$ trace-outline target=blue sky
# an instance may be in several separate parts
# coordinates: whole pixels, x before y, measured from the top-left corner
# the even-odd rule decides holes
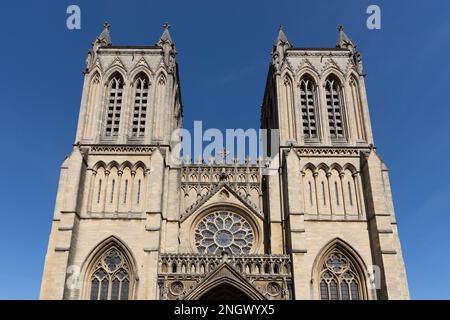
[[[314,47],[334,46],[337,38],[337,25],[342,24],[363,53],[369,102],[376,146],[389,167],[394,200],[412,298],[419,299],[450,298],[449,279],[441,273],[450,263],[450,173],[447,162],[450,156],[449,130],[450,106],[449,102],[450,70],[448,55],[450,48],[450,1],[438,1],[281,1],[258,1],[258,6],[248,1],[214,1],[208,0],[160,1],[122,1],[1,1],[0,14],[2,76],[0,80],[1,103],[0,134],[5,138],[1,148],[2,177],[0,181],[1,206],[0,241],[0,299],[38,299],[43,265],[52,218],[60,165],[74,141],[82,84],[82,72],[87,51],[92,41],[100,33],[104,19],[110,21],[113,44],[150,45],[156,42],[166,21],[172,24],[171,35],[177,45],[185,116],[185,127],[190,128],[194,120],[203,120],[203,128],[257,128],[271,47],[276,37],[277,26],[281,23],[290,41],[297,46]],[[374,3],[381,7],[382,30],[366,29],[366,7]],[[66,7],[77,3],[81,8],[81,30],[69,31],[66,27]]]

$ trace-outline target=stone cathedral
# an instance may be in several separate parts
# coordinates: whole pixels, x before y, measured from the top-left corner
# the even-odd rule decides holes
[[[260,114],[261,129],[279,129],[277,149],[279,167],[275,174],[264,175],[259,161],[230,162],[206,161],[175,163],[172,156],[173,149],[172,132],[182,126],[183,109],[175,47],[167,23],[159,40],[152,46],[120,46],[111,44],[109,24],[105,23],[103,31],[94,41],[88,53],[76,137],[72,151],[62,164],[40,295],[40,299],[71,299],[116,300],[137,299],[186,300],[205,299],[302,300],[344,300],[409,299],[408,285],[395,216],[387,168],[374,147],[361,54],[340,26],[336,46],[321,48],[294,47],[280,27],[272,52]]]

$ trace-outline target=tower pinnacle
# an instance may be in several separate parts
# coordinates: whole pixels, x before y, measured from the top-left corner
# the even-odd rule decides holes
[[[95,41],[95,43],[101,44],[99,45],[101,46],[108,46],[112,45],[112,44],[109,32],[110,26],[111,26],[109,22],[107,21],[105,21],[103,26],[103,30],[100,35],[99,35]]]
[[[278,33],[277,38],[272,50],[272,63],[278,73],[281,69],[284,63],[285,58],[287,49],[290,49],[292,46],[288,40],[282,28],[282,25],[280,24],[278,29]]]
[[[164,23],[163,27],[164,29],[162,34],[156,45],[162,48],[164,52],[164,63],[167,68],[168,72],[170,73],[174,72],[176,64],[175,60],[176,50],[175,45],[172,40],[170,35],[169,28],[171,27],[169,23]]]
[[[344,31],[344,28],[341,24],[338,28],[339,35],[338,36],[338,40],[336,46],[336,47],[340,48],[347,49],[353,52],[355,51],[356,46],[352,41],[346,34]]]

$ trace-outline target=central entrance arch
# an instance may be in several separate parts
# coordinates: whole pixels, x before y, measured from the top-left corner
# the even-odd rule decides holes
[[[227,263],[225,261],[220,265],[207,276],[185,296],[185,300],[266,300],[265,296],[260,292],[244,277],[240,273]]]
[[[252,298],[245,293],[239,289],[229,284],[221,284],[211,289],[205,293],[201,296],[200,296],[198,300],[252,300]]]

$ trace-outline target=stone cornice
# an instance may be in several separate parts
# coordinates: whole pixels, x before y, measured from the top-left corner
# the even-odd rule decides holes
[[[286,151],[294,150],[299,157],[318,156],[328,156],[332,157],[337,156],[356,157],[360,157],[360,152],[368,150],[368,148],[354,147],[295,147]]]
[[[311,48],[293,48],[287,50],[287,57],[294,57],[317,56],[328,56],[349,57],[351,53],[350,51],[341,49],[323,48],[315,48],[317,49]]]
[[[162,54],[162,49],[158,47],[154,47],[150,46],[147,47],[143,46],[109,46],[111,47],[106,47],[99,49],[98,54],[101,55],[114,55],[112,56],[121,55],[134,55],[139,54],[144,55],[150,55],[161,56]]]
[[[126,145],[128,146],[112,145],[96,145],[94,146],[90,146],[89,154],[107,154],[128,153],[126,154],[135,153],[142,154],[142,153],[151,155],[154,151],[156,147],[146,146],[134,146]]]

